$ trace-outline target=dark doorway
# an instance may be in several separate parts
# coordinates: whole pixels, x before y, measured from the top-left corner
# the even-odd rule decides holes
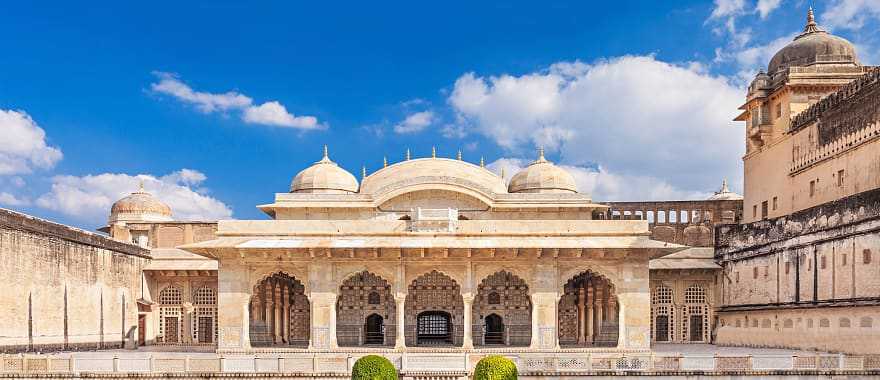
[[[485,336],[484,341],[486,345],[504,345],[504,335],[505,329],[503,321],[503,318],[495,314],[491,314],[484,319],[485,327]]]
[[[690,315],[690,341],[703,341],[703,315]]]
[[[165,317],[164,343],[179,343],[178,334],[178,317]]]
[[[138,318],[138,346],[145,346],[146,326],[146,315],[139,315]]]
[[[372,314],[366,318],[364,329],[364,344],[371,345],[380,345],[384,344],[384,321],[383,317],[377,314]]]
[[[213,343],[214,332],[213,323],[213,317],[198,317],[198,339],[199,343]]]
[[[417,344],[422,345],[441,345],[452,344],[452,326],[450,314],[443,311],[426,311],[418,315],[417,320]]]
[[[669,340],[669,316],[665,315],[660,315],[656,317],[655,325],[656,333],[655,340],[659,342],[664,342]]]

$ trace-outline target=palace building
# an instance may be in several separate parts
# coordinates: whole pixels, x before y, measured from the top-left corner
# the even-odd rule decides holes
[[[339,354],[356,352],[453,353],[471,352],[544,353],[643,353],[661,343],[713,343],[723,345],[797,348],[867,354],[880,346],[880,260],[878,256],[880,209],[880,126],[880,70],[859,64],[853,45],[820,29],[810,12],[804,32],[779,52],[751,84],[739,120],[745,122],[745,196],[730,192],[726,182],[707,200],[598,203],[578,189],[572,175],[546,159],[541,149],[532,163],[509,178],[460,158],[410,158],[356,177],[331,160],[327,147],[318,161],[294,175],[290,186],[259,207],[267,216],[262,220],[177,221],[171,208],[142,188],[113,204],[103,234],[90,233],[7,210],[0,210],[0,267],[2,288],[18,290],[1,293],[0,352],[54,351],[149,346],[157,350],[206,351],[233,354],[277,352]]]

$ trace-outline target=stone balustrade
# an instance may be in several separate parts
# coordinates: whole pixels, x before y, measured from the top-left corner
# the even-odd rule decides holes
[[[0,356],[0,377],[42,376],[53,377],[64,376],[92,378],[130,376],[141,378],[153,376],[172,376],[179,377],[213,375],[225,377],[257,377],[283,374],[287,377],[330,378],[348,378],[353,365],[358,358],[369,353],[291,353],[238,355],[234,354],[197,354],[160,352],[148,353],[131,353],[98,352],[86,354],[14,355]],[[733,374],[758,376],[764,374],[785,375],[816,373],[858,375],[880,375],[880,355],[855,356],[832,354],[797,356],[786,355],[738,356],[662,354],[650,353],[614,353],[554,352],[532,353],[505,351],[503,355],[515,361],[522,377],[564,376],[568,377],[602,374],[654,374],[665,375],[688,374],[723,375]],[[482,351],[438,353],[404,353],[389,351],[381,354],[386,357],[398,368],[405,379],[432,380],[466,379],[480,359],[495,352]]]

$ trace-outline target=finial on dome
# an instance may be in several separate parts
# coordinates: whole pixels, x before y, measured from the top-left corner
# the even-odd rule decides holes
[[[822,28],[819,28],[815,20],[814,11],[811,5],[808,10],[807,17],[807,22],[802,33],[799,37],[809,34],[819,32],[823,32]]]
[[[388,162],[387,157],[386,155],[384,158],[383,156],[383,168],[386,168],[388,166]]]
[[[367,177],[367,170],[365,166],[366,165],[362,165],[362,179]]]
[[[457,152],[457,160],[461,161],[462,159],[462,151],[459,149]]]
[[[410,149],[408,148],[407,147],[406,152],[405,158],[407,161],[411,159]]]
[[[503,166],[501,169],[501,176],[502,180],[504,180],[506,175],[505,170],[505,169]]]
[[[485,167],[485,162],[483,157],[481,155],[480,162],[480,167],[486,168]]]
[[[434,146],[432,146],[432,158],[436,158],[436,147]]]
[[[538,150],[538,157],[534,162],[534,163],[547,162],[547,161],[545,158],[544,151],[544,147],[542,146],[540,146]]]
[[[329,159],[329,153],[328,146],[325,144],[323,147],[323,154],[322,159],[318,162],[321,163],[329,163],[333,162]]]
[[[719,193],[725,193],[730,192],[728,185],[728,183],[726,179],[723,179],[721,190],[720,189]]]

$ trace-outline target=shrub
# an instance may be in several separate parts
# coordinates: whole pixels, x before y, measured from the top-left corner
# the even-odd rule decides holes
[[[517,380],[517,369],[515,363],[511,360],[505,357],[497,355],[491,355],[481,359],[476,365],[474,373],[473,380]]]
[[[395,367],[389,360],[384,357],[376,355],[368,355],[358,359],[353,366],[351,380],[398,380],[398,375]]]

